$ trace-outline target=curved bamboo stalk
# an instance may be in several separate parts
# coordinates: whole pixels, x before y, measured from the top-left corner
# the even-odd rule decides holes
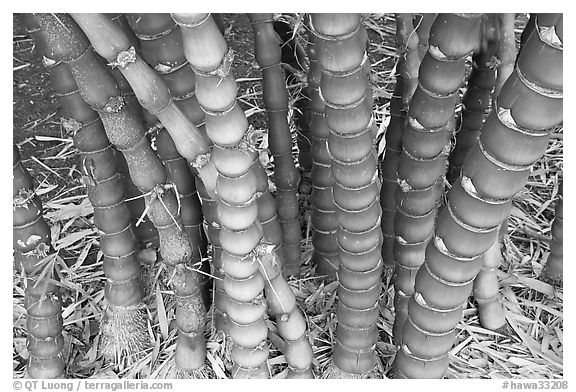
[[[556,202],[555,217],[551,227],[551,232],[552,238],[550,244],[550,252],[545,265],[539,278],[554,285],[561,287],[563,283],[563,184],[561,181],[559,189],[558,198]]]
[[[266,283],[265,291],[269,306],[269,312],[275,319],[280,336],[285,340],[281,350],[285,355],[289,370],[286,379],[311,379],[315,377],[312,369],[313,351],[307,336],[307,324],[298,307],[295,296],[283,277],[280,262],[272,246],[261,244],[256,249],[256,255],[259,265],[259,271],[265,278]]]
[[[26,310],[27,344],[29,355],[26,372],[30,378],[60,378],[64,376],[65,370],[62,354],[64,343],[63,334],[62,301],[58,293],[58,275],[50,240],[50,229],[43,216],[41,201],[34,191],[33,179],[22,163],[18,147],[14,144],[13,149],[13,238],[14,262],[17,269],[25,273],[25,287],[24,306]]]
[[[233,342],[231,353],[233,363],[232,378],[269,378],[267,362],[269,349],[266,339],[268,329],[263,318],[266,308],[263,294],[264,280],[255,261],[254,250],[262,239],[262,228],[258,220],[258,207],[256,199],[257,186],[257,176],[252,167],[253,163],[251,132],[246,118],[236,99],[236,83],[230,71],[232,53],[210,14],[172,14],[172,18],[179,25],[183,38],[185,55],[196,74],[196,94],[206,117],[206,132],[214,145],[228,153],[215,162],[218,173],[216,202],[221,224],[220,240],[223,251],[221,257],[225,291],[228,298],[225,311],[228,319],[228,330]]]
[[[292,154],[292,139],[288,122],[288,93],[284,73],[281,66],[282,53],[279,44],[279,39],[273,28],[273,14],[248,14],[255,37],[255,54],[256,60],[262,72],[263,84],[263,98],[268,117],[269,146],[274,159],[274,167],[275,181],[277,188],[276,195],[278,219],[282,228],[282,250],[285,260],[284,271],[285,275],[298,275],[300,268],[300,242],[302,238],[299,217],[299,204],[297,194],[299,174],[296,168]]]
[[[132,180],[145,195],[149,218],[158,230],[160,238],[160,252],[171,274],[171,284],[177,300],[176,322],[179,329],[178,343],[175,356],[177,365],[184,369],[195,370],[203,368],[206,352],[204,337],[205,311],[199,291],[199,275],[187,267],[192,251],[188,236],[183,230],[176,197],[170,186],[166,186],[166,174],[162,165],[148,143],[142,123],[124,105],[118,88],[111,75],[96,58],[88,45],[88,41],[79,28],[69,16],[64,14],[36,14],[37,19],[42,28],[55,59],[66,62],[70,67],[84,100],[99,113],[109,140],[123,153],[128,164]],[[89,35],[91,42],[101,55],[111,61],[128,49],[124,45],[131,45],[118,27],[105,16],[98,14],[75,15]],[[143,106],[149,110],[154,105],[153,113],[157,113],[158,107],[168,108],[160,99],[165,98],[169,101],[169,94],[160,94],[160,90],[150,90],[150,83],[157,80],[148,73],[141,60],[135,64],[130,62],[124,66],[136,65],[128,71],[120,65],[124,75],[130,83]],[[178,111],[163,110],[165,115],[176,114],[168,120],[184,118]],[[202,151],[203,146],[187,146],[193,151]],[[147,78],[136,74],[142,69]],[[190,124],[186,129],[195,134]]]
[[[330,378],[366,378],[375,368],[375,345],[377,338],[376,321],[379,313],[378,302],[381,290],[381,276],[383,265],[381,258],[381,240],[379,190],[377,178],[377,158],[373,146],[375,133],[372,111],[372,95],[368,77],[369,62],[366,57],[366,47],[367,35],[361,23],[361,14],[312,14],[310,24],[314,34],[318,60],[322,70],[320,90],[325,104],[325,121],[329,128],[328,147],[334,181],[333,191],[337,223],[337,241],[339,248],[340,266],[338,272],[339,278],[336,341],[333,353],[333,365],[324,376]]]
[[[393,337],[397,345],[402,345],[402,326],[406,321],[408,313],[408,300],[414,292],[414,282],[418,269],[424,261],[424,250],[433,233],[436,211],[442,193],[446,162],[450,148],[450,142],[455,121],[454,112],[459,88],[465,77],[465,57],[476,48],[479,41],[480,15],[456,14],[438,14],[431,28],[428,51],[420,64],[418,86],[411,100],[402,138],[402,149],[397,172],[400,192],[397,193],[396,203],[397,207],[394,224],[396,236],[394,251],[396,264],[394,280],[395,294],[394,303],[396,312],[394,332],[400,333]]]
[[[543,155],[552,130],[563,123],[563,86],[562,82],[563,54],[563,20],[561,14],[539,15],[535,23],[535,34],[531,35],[520,54],[513,73],[503,86],[494,105],[494,109],[482,128],[480,137],[466,158],[460,179],[449,192],[447,205],[440,211],[433,240],[426,247],[426,261],[417,273],[414,293],[409,302],[409,321],[405,324],[403,342],[395,361],[396,376],[412,378],[442,378],[449,364],[448,353],[454,341],[455,328],[461,317],[463,304],[470,294],[473,282],[482,265],[482,256],[496,240],[499,227],[507,217],[507,205],[528,179],[531,165]]]

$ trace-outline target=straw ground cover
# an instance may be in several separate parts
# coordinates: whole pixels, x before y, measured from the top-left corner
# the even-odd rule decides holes
[[[76,164],[77,151],[62,127],[58,102],[51,90],[47,71],[43,68],[39,49],[22,26],[20,17],[15,16],[13,30],[13,99],[14,141],[22,150],[23,162],[37,180],[37,190],[45,206],[45,216],[52,228],[52,240],[58,254],[54,261],[60,265],[63,307],[66,373],[70,378],[102,377],[137,378],[164,377],[174,354],[177,332],[174,322],[174,300],[154,251],[142,252],[147,290],[145,299],[148,306],[148,331],[152,347],[135,363],[125,368],[115,369],[106,364],[98,351],[99,327],[104,306],[102,255],[98,248],[98,236],[92,224],[92,208],[87,199]],[[454,378],[558,378],[563,376],[563,291],[537,279],[549,252],[550,231],[563,165],[563,135],[561,130],[554,134],[544,157],[534,168],[526,187],[515,199],[503,248],[503,261],[498,274],[509,329],[506,334],[498,334],[480,327],[477,306],[471,297],[458,328],[457,342],[450,353],[451,364],[446,377]],[[324,281],[314,276],[310,262],[311,250],[310,219],[305,214],[303,218],[302,266],[300,275],[288,281],[307,320],[313,349],[316,374],[321,374],[328,365],[335,332],[335,299],[337,283]],[[379,129],[379,154],[383,151],[383,137],[389,117],[389,100],[394,87],[394,65],[396,61],[395,26],[392,15],[369,15],[365,22],[371,41],[368,51],[372,66],[371,78],[376,108],[376,122]],[[265,126],[261,79],[253,54],[253,35],[246,16],[225,14],[227,40],[236,53],[234,72],[238,79],[240,101],[251,123],[257,128]],[[380,299],[379,336],[377,346],[379,375],[389,376],[395,351],[392,339],[393,313],[393,286],[389,272],[383,277],[384,289]],[[13,377],[22,377],[28,353],[25,346],[25,311],[23,305],[23,276],[15,275],[13,281]],[[227,341],[208,324],[207,331],[211,378],[229,378],[231,365]],[[282,378],[287,374],[286,360],[273,343],[280,341],[273,329],[269,336],[272,349],[269,363],[273,377]],[[290,85],[291,107],[302,82]],[[263,153],[261,157],[270,174],[270,157]],[[296,18],[285,16],[293,22],[303,22]]]

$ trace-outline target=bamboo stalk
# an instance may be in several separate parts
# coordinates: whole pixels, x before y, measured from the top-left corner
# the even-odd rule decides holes
[[[426,247],[426,261],[417,273],[414,292],[409,303],[409,320],[416,328],[409,338],[405,335],[395,361],[396,376],[412,378],[442,378],[449,364],[448,353],[454,341],[453,332],[462,315],[462,308],[471,291],[473,282],[482,265],[482,256],[496,240],[499,227],[507,217],[505,206],[524,185],[528,177],[531,165],[543,155],[547,144],[538,144],[542,139],[547,142],[552,131],[563,123],[562,69],[563,65],[563,20],[561,14],[539,15],[535,23],[535,34],[530,36],[520,54],[514,71],[502,88],[495,102],[494,109],[482,128],[480,137],[465,159],[459,184],[449,191],[447,205],[440,211],[433,240]],[[407,322],[403,332],[410,330]],[[434,337],[444,337],[441,342]],[[460,202],[460,209],[455,203]]]
[[[257,214],[250,213],[256,203],[257,177],[250,154],[252,143],[248,123],[236,100],[236,83],[230,72],[231,54],[227,44],[210,14],[172,14],[173,19],[180,27],[183,39],[185,55],[196,74],[196,94],[206,117],[206,133],[215,145],[226,149],[236,157],[244,155],[249,159],[234,160],[235,165],[231,171],[226,159],[215,162],[219,177],[216,182],[217,195],[215,199],[221,223],[220,240],[223,251],[221,258],[224,280],[223,287],[228,299],[226,303],[227,328],[233,342],[231,353],[233,363],[232,378],[269,378],[267,363],[269,349],[266,339],[268,329],[263,318],[267,306],[263,300],[264,278],[260,275],[253,251],[262,240],[263,232]],[[241,218],[234,222],[221,219],[232,212]]]
[[[273,14],[248,14],[255,35],[255,54],[256,60],[262,72],[264,104],[268,114],[269,140],[270,150],[274,158],[274,170],[277,189],[276,194],[278,219],[282,228],[282,249],[285,259],[284,272],[287,276],[299,274],[301,252],[300,248],[301,234],[299,215],[299,206],[297,194],[299,174],[296,168],[292,154],[292,139],[288,122],[288,93],[285,82],[285,76],[281,66],[282,53],[279,45],[278,38],[273,27]]]
[[[324,103],[320,94],[320,88],[321,68],[318,62],[314,35],[310,32],[309,37],[310,43],[308,49],[310,64],[307,75],[309,91],[311,98],[310,104],[311,108],[310,133],[311,141],[311,154],[312,162],[311,175],[312,189],[310,197],[311,211],[311,224],[313,229],[312,238],[313,251],[311,261],[316,266],[315,271],[316,275],[335,278],[339,267],[338,250],[336,239],[337,222],[335,216],[335,209],[332,188],[335,182],[330,169],[331,160],[328,154],[327,143],[329,132],[324,115]]]
[[[53,259],[55,255],[50,242],[50,229],[43,216],[42,203],[34,190],[33,179],[22,163],[18,147],[14,144],[13,149],[13,239],[14,261],[16,269],[25,273],[25,287],[24,306],[26,310],[27,344],[29,355],[26,372],[30,378],[62,378],[65,373],[65,366],[62,356],[64,341],[62,333],[63,324],[62,313],[62,301],[58,292],[58,274]]]
[[[492,96],[496,94],[495,90],[497,70],[496,56],[499,50],[499,28],[496,15],[491,15],[483,19],[482,44],[477,52],[473,56],[473,67],[468,79],[467,88],[462,99],[462,109],[456,134],[456,143],[449,157],[448,180],[451,184],[459,177],[463,162],[466,155],[478,137],[480,130],[485,119],[490,112],[492,104]]]
[[[396,264],[394,280],[395,294],[395,342],[399,347],[402,343],[402,330],[408,316],[408,300],[414,292],[414,282],[418,269],[423,262],[425,245],[432,237],[436,210],[439,203],[448,154],[450,150],[450,140],[455,121],[454,113],[458,90],[465,77],[465,57],[477,47],[479,37],[480,15],[448,14],[439,14],[432,25],[430,33],[429,48],[420,65],[418,86],[410,102],[402,138],[402,149],[397,171],[400,192],[397,193],[396,203],[397,207],[394,224],[396,239],[394,250]]]
[[[361,23],[361,14],[312,14],[310,24],[315,40],[318,61],[322,68],[321,85],[321,94],[325,104],[325,120],[329,128],[328,147],[334,184],[333,188],[336,216],[338,224],[337,235],[340,263],[338,274],[339,278],[336,339],[332,359],[332,366],[323,377],[330,378],[366,378],[375,368],[375,344],[377,339],[376,322],[378,315],[378,300],[381,289],[381,275],[383,267],[380,248],[382,237],[380,225],[381,209],[378,199],[379,191],[376,156],[373,146],[375,133],[373,127],[372,104],[372,93],[368,81],[369,63],[365,54],[367,35]],[[370,252],[364,263],[357,263],[356,257]],[[357,190],[362,190],[362,198],[355,198]]]
[[[135,238],[131,212],[125,200],[124,182],[117,163],[118,152],[113,149],[106,135],[100,117],[82,100],[72,73],[64,63],[59,63],[51,69],[52,84],[57,96],[67,99],[63,101],[67,127],[74,133],[73,140],[82,157],[81,165],[89,199],[94,209],[94,223],[101,236],[100,244],[104,257],[103,269],[107,278],[105,292],[108,304],[101,329],[103,338],[101,348],[106,358],[122,368],[129,365],[142,356],[149,343],[147,331],[147,316],[143,301],[144,289],[140,280],[140,264],[138,258],[138,246]],[[71,105],[71,99],[78,101]]]
[[[298,307],[295,296],[283,277],[280,263],[273,246],[259,245],[256,250],[260,273],[265,277],[266,284],[265,291],[269,306],[269,312],[275,319],[280,336],[284,339],[284,344],[281,349],[285,356],[288,367],[287,379],[314,379],[314,374],[312,369],[313,351],[307,336],[307,324]]]
[[[396,235],[394,228],[394,223],[396,211],[396,196],[398,185],[397,168],[401,152],[402,129],[405,121],[409,103],[418,83],[418,68],[420,64],[420,56],[419,51],[421,47],[417,30],[413,27],[413,14],[396,14],[396,45],[399,56],[396,66],[396,85],[390,103],[390,122],[385,133],[386,143],[384,156],[381,163],[382,183],[380,197],[382,212],[381,226],[383,234],[382,255],[384,264],[389,268],[394,266],[394,260],[393,249]],[[426,29],[426,23],[430,18],[422,18],[417,26],[424,30],[423,34],[430,31]],[[427,49],[428,39],[426,35],[425,41]]]

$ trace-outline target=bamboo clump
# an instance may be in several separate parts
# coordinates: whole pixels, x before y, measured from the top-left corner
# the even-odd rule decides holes
[[[414,293],[408,303],[409,317],[403,332],[403,343],[396,356],[396,376],[412,378],[442,378],[449,364],[448,353],[455,339],[456,326],[462,316],[462,308],[471,291],[474,280],[482,267],[483,255],[497,239],[499,227],[507,217],[509,201],[525,185],[532,164],[543,155],[552,130],[562,124],[562,73],[563,25],[562,14],[538,15],[534,34],[528,39],[519,56],[514,71],[505,83],[494,103],[494,109],[484,124],[479,138],[466,157],[461,176],[449,192],[446,206],[440,210],[433,239],[426,248],[426,261],[416,275]]]

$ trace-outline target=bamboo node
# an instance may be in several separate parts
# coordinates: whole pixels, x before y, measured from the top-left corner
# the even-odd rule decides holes
[[[517,62],[515,67],[518,77],[524,85],[533,91],[540,95],[551,98],[563,98],[563,88],[555,89],[539,85],[525,76],[519,66]]]
[[[108,66],[115,68],[117,67],[124,68],[131,63],[135,63],[137,58],[135,48],[132,46],[127,50],[119,52],[114,61],[108,63]]]
[[[29,202],[34,198],[35,194],[34,190],[30,190],[22,188],[23,189],[19,189],[18,193],[13,199],[13,208],[15,208],[19,207],[28,209]]]
[[[237,147],[239,149],[243,151],[250,152],[258,152],[262,150],[262,148],[258,147],[258,140],[267,132],[263,129],[257,129],[250,125],[244,134]]]
[[[73,135],[83,127],[83,124],[79,121],[73,118],[67,118],[69,119],[62,118],[61,121],[62,126],[64,129],[66,135],[70,135],[69,134]]]
[[[191,164],[192,167],[196,169],[200,169],[204,167],[210,160],[210,154],[211,153],[207,152],[206,153],[197,155]]]
[[[49,68],[59,64],[59,62],[55,60],[50,58],[43,55],[42,58],[42,62],[44,67]]]
[[[412,188],[410,184],[404,179],[398,179],[397,182],[402,192],[407,192],[412,190]]]
[[[49,245],[43,242],[40,242],[35,248],[28,252],[22,253],[25,257],[28,257],[33,256],[39,258],[46,258],[50,249]],[[28,238],[29,241],[32,237],[35,242],[40,239],[42,238],[36,235],[34,235]],[[22,241],[18,240],[20,244],[20,242]],[[32,242],[26,241],[30,243]]]
[[[106,103],[103,108],[104,111],[108,113],[117,113],[121,111],[125,104],[124,99],[122,96],[113,96],[109,98],[109,99]]]

